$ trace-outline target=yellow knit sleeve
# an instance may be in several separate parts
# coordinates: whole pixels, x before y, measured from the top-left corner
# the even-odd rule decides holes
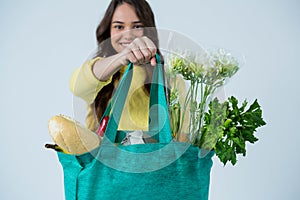
[[[96,61],[102,58],[98,57],[94,58],[94,59],[86,61],[81,67],[75,69],[71,76],[69,83],[69,87],[71,91],[74,95],[79,97],[83,99],[87,104],[92,104],[94,101],[98,93],[101,89],[112,81],[112,77],[111,77],[106,81],[99,81],[95,76],[93,73],[92,68]]]

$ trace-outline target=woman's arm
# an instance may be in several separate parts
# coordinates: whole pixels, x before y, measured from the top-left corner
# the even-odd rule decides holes
[[[142,38],[137,38],[128,46],[121,51],[121,52],[109,57],[103,58],[98,57],[92,60],[85,62],[81,67],[76,69],[71,76],[69,84],[70,89],[73,94],[83,99],[89,104],[93,103],[94,100],[99,91],[105,86],[111,82],[113,74],[114,74],[130,62],[141,65],[151,62],[152,66],[156,64],[155,56],[156,48],[153,42],[149,38],[145,37],[140,37]]]

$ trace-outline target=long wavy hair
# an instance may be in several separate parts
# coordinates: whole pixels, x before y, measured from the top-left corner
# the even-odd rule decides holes
[[[158,49],[159,45],[158,34],[156,28],[154,15],[152,10],[150,6],[146,0],[112,0],[107,9],[102,20],[98,26],[96,30],[96,36],[98,45],[98,49],[95,57],[107,57],[113,55],[117,53],[114,49],[111,44],[110,33],[110,29],[113,15],[117,7],[122,4],[126,3],[130,5],[134,8],[138,18],[145,27],[144,31],[144,35],[151,39]],[[100,121],[115,88],[115,82],[120,80],[120,72],[118,72],[113,75],[111,83],[102,88],[100,92],[96,96],[94,103],[95,112],[98,122]],[[149,93],[150,89],[150,85],[145,81],[144,86]],[[159,50],[156,52],[163,58]]]

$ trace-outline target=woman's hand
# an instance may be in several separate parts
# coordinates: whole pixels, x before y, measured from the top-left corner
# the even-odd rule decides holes
[[[130,62],[137,65],[141,65],[150,63],[153,66],[157,65],[156,64],[155,53],[156,55],[157,48],[153,42],[148,37],[144,36],[142,37],[136,38],[124,49],[120,52],[121,57],[122,55],[123,64],[127,64]]]
[[[130,62],[136,65],[141,65],[151,63],[152,67],[156,65],[156,60],[155,56],[157,48],[153,42],[147,37],[143,35],[143,37],[136,38],[127,46],[120,52],[112,56],[104,58],[99,60],[93,65],[92,70],[97,79],[101,81],[106,81],[122,67],[126,65]]]

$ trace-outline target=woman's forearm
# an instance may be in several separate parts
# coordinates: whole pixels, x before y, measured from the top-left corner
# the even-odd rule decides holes
[[[101,59],[95,62],[92,68],[92,70],[96,78],[101,81],[106,81],[114,74],[118,71],[120,70],[120,68],[127,64],[125,59],[119,54],[118,54],[105,58]]]

